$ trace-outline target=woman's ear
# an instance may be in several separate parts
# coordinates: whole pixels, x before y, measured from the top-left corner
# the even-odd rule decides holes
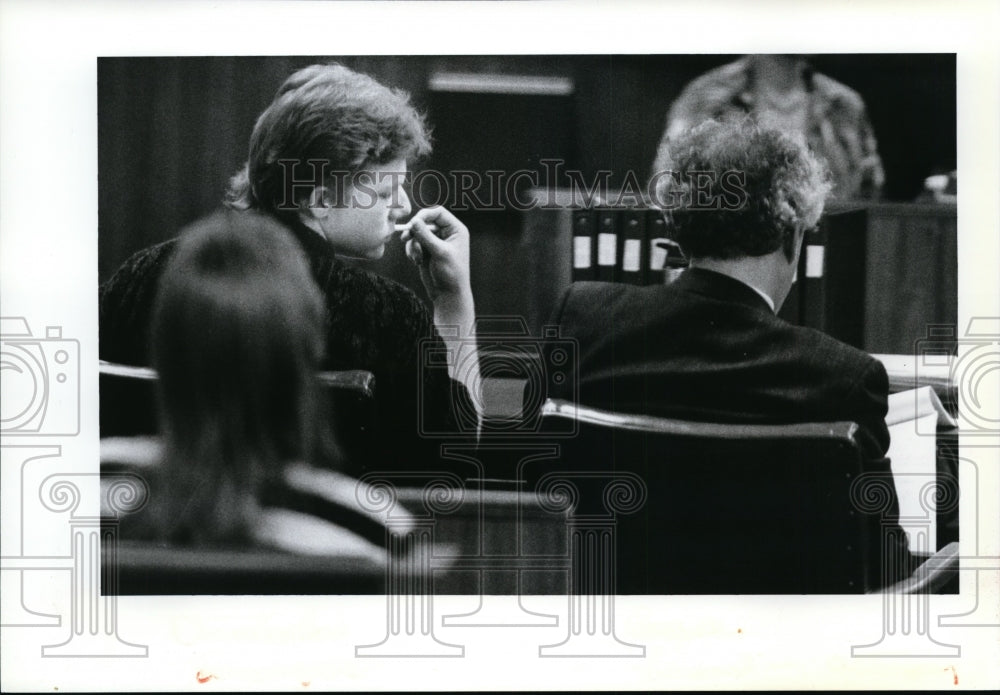
[[[300,213],[304,219],[321,220],[326,218],[329,213],[330,206],[329,193],[325,186],[316,186],[310,193],[307,199],[303,200],[299,205]]]
[[[298,204],[298,216],[300,223],[322,235],[325,221],[329,214],[329,208],[326,187],[320,186],[313,189],[308,197],[300,200]]]

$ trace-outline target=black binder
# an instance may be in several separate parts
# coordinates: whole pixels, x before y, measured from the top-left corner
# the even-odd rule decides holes
[[[621,226],[620,237],[620,250],[618,255],[620,259],[620,273],[619,278],[621,282],[642,285],[647,284],[649,262],[647,257],[649,253],[649,247],[646,232],[646,209],[634,207],[622,210],[620,217]]]
[[[619,237],[619,211],[613,208],[599,208],[597,212],[597,240],[596,244],[597,280],[601,281],[612,282],[617,280]]]
[[[593,209],[585,208],[573,209],[572,218],[572,232],[573,240],[571,281],[592,280],[596,279],[596,213]]]
[[[662,212],[658,209],[651,208],[646,210],[646,241],[648,262],[647,283],[652,284],[658,284],[663,283],[665,262],[667,255],[662,243],[669,240],[666,222]]]
[[[863,350],[866,258],[867,209],[861,208],[841,211],[835,210],[824,215],[815,229],[808,232],[804,238],[797,271],[797,279],[778,315],[796,324],[814,328],[855,347]]]

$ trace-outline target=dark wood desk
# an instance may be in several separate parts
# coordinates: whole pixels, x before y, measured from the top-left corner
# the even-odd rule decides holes
[[[497,595],[566,594],[570,559],[568,541],[568,510],[546,508],[538,493],[519,491],[513,482],[504,489],[490,489],[471,482],[464,488],[434,487],[396,488],[394,500],[415,516],[417,536],[430,543],[419,553],[411,548],[395,570],[426,572],[436,594]],[[390,554],[382,561],[349,550],[329,555],[300,555],[262,548],[244,549],[196,549],[168,546],[153,542],[121,540],[111,544],[110,531],[127,512],[117,515],[112,501],[113,485],[130,473],[103,471],[101,482],[102,518],[105,524],[104,589],[107,594],[136,595],[183,594],[377,594],[388,590]],[[105,449],[108,457],[124,444],[109,439]],[[131,446],[149,447],[152,441],[130,441]],[[107,572],[112,567],[118,569],[114,579]]]
[[[869,206],[867,244],[864,347],[868,352],[913,354],[916,341],[927,336],[928,324],[956,324],[958,311],[957,274],[957,205],[944,203],[898,204],[885,203]]]

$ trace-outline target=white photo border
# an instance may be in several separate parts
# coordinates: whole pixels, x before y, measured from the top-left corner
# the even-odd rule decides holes
[[[1000,256],[1000,48],[1000,11],[987,0],[956,5],[936,2],[739,3],[565,2],[197,2],[153,3],[0,0],[0,314],[25,317],[35,332],[59,326],[62,339],[79,341],[80,434],[51,440],[3,442],[3,556],[25,555],[29,543],[56,558],[70,551],[66,523],[33,519],[16,498],[28,460],[7,445],[35,444],[65,464],[64,475],[78,477],[80,517],[97,514],[92,479],[98,468],[97,401],[97,58],[102,56],[259,55],[721,53],[957,53],[958,162],[963,185],[959,206],[959,331],[975,317],[1000,317],[996,261]],[[618,634],[646,647],[645,659],[538,659],[537,645],[558,642],[560,631],[466,630],[464,659],[356,659],[354,646],[376,642],[384,635],[385,597],[123,597],[118,600],[117,630],[122,640],[149,649],[141,658],[46,658],[42,647],[60,644],[67,635],[65,572],[38,570],[27,588],[33,609],[63,621],[30,627],[9,625],[6,598],[0,667],[4,691],[245,689],[250,690],[583,689],[986,688],[1000,680],[997,615],[990,626],[949,628],[943,641],[962,646],[956,657],[852,659],[851,647],[878,639],[883,601],[878,596],[620,597],[616,605]],[[996,439],[974,451],[982,490],[999,491]],[[934,597],[936,614],[965,611],[974,581],[964,576],[961,595]],[[1000,556],[995,526],[977,549],[983,556]],[[963,506],[962,528],[997,516],[995,507],[974,519]],[[979,601],[1000,605],[995,584]],[[552,597],[552,612],[564,611],[564,598]]]

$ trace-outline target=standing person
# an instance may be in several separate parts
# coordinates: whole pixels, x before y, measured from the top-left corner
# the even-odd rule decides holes
[[[469,232],[447,209],[435,208],[418,211],[403,234],[408,256],[417,264],[433,305],[433,313],[410,291],[394,281],[344,263],[340,256],[376,259],[393,240],[394,226],[413,212],[402,184],[409,161],[431,149],[425,125],[405,93],[387,88],[371,78],[335,64],[309,66],[290,76],[258,119],[250,139],[248,162],[231,182],[226,201],[232,209],[264,213],[287,227],[307,255],[312,276],[324,297],[326,350],[322,365],[324,369],[365,369],[375,374],[378,450],[365,467],[374,471],[436,467],[437,442],[422,436],[424,426],[441,433],[458,428],[456,413],[476,412],[465,386],[478,382],[478,364],[473,333],[474,305],[469,276]],[[100,351],[102,359],[134,365],[149,365],[149,320],[159,277],[176,244],[172,240],[146,249],[131,257],[100,290]],[[422,358],[427,347],[454,356],[448,364],[429,363]]]
[[[878,199],[885,176],[875,137],[862,97],[849,87],[813,70],[805,55],[750,55],[707,72],[688,84],[669,108],[666,126],[654,165],[654,172],[665,170],[671,139],[709,119],[715,120],[740,119],[750,115],[762,125],[789,134],[803,137],[816,154],[824,159],[831,173],[833,185],[832,196],[838,199]]]

